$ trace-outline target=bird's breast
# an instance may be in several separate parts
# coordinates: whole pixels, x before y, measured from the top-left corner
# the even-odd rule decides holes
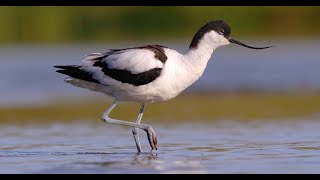
[[[169,52],[166,51],[168,58],[164,64],[162,68],[160,76],[153,81],[147,84],[139,86],[135,86],[129,85],[121,91],[117,91],[117,95],[118,99],[122,99],[139,102],[150,103],[154,103],[166,101],[174,98],[200,78],[205,68],[205,64],[198,64],[185,58],[184,56],[178,53],[169,51]]]
[[[152,103],[166,101],[174,98],[200,78],[202,74],[204,69],[200,70],[194,67],[189,63],[180,59],[168,59],[162,70],[161,75],[153,82],[148,86],[145,87],[149,89],[147,91],[151,98],[150,99]]]

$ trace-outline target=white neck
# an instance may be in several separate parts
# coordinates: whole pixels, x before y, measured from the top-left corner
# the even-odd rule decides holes
[[[229,41],[222,36],[217,33],[213,31],[207,33],[201,38],[196,47],[193,47],[189,48],[188,52],[183,56],[185,56],[187,60],[192,61],[191,63],[197,67],[197,63],[200,66],[206,66],[213,53],[214,50],[219,47],[222,46],[229,44]]]
[[[201,77],[212,55],[214,50],[219,47],[222,46],[229,44],[229,41],[222,36],[217,33],[213,31],[205,34],[199,41],[196,46],[189,48],[189,50],[182,56],[184,57],[182,60],[184,65],[187,70],[189,75],[193,77],[191,79],[195,80]]]

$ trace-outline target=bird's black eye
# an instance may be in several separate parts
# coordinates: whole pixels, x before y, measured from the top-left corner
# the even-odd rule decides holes
[[[225,31],[222,29],[221,31],[220,29],[218,33],[222,35],[224,35]]]

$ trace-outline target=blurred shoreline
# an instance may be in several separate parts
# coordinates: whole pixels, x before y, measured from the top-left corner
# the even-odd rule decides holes
[[[146,122],[151,121],[160,122],[171,122],[175,123],[180,122],[202,121],[233,120],[247,121],[267,119],[278,119],[312,117],[319,117],[320,101],[320,93],[304,94],[300,93],[296,94],[280,93],[254,93],[184,93],[172,100],[166,102],[148,105],[145,115]],[[97,97],[93,98],[66,99],[62,100],[57,99],[42,105],[30,106],[0,107],[1,123],[20,123],[37,122],[41,123],[54,122],[65,122],[91,121],[100,122],[100,116],[112,102],[112,98],[101,98]],[[112,112],[112,116],[122,119],[132,120],[136,118],[140,105],[137,103],[122,103]]]

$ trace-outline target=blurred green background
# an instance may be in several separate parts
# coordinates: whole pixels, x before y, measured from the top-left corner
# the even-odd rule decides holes
[[[259,37],[276,38],[311,37],[320,35],[320,24],[317,18],[320,17],[320,7],[314,7],[310,6],[298,7],[273,6],[267,7],[244,6],[208,7],[195,6],[147,7],[135,7],[131,6],[127,7],[121,6],[103,7],[97,6],[83,7],[45,6],[25,7],[12,6],[8,7],[0,7],[0,20],[2,27],[0,30],[0,43],[56,43],[103,42],[149,40],[161,40],[191,39],[196,30],[206,22],[215,19],[223,19],[231,25],[234,35],[249,38]]]

